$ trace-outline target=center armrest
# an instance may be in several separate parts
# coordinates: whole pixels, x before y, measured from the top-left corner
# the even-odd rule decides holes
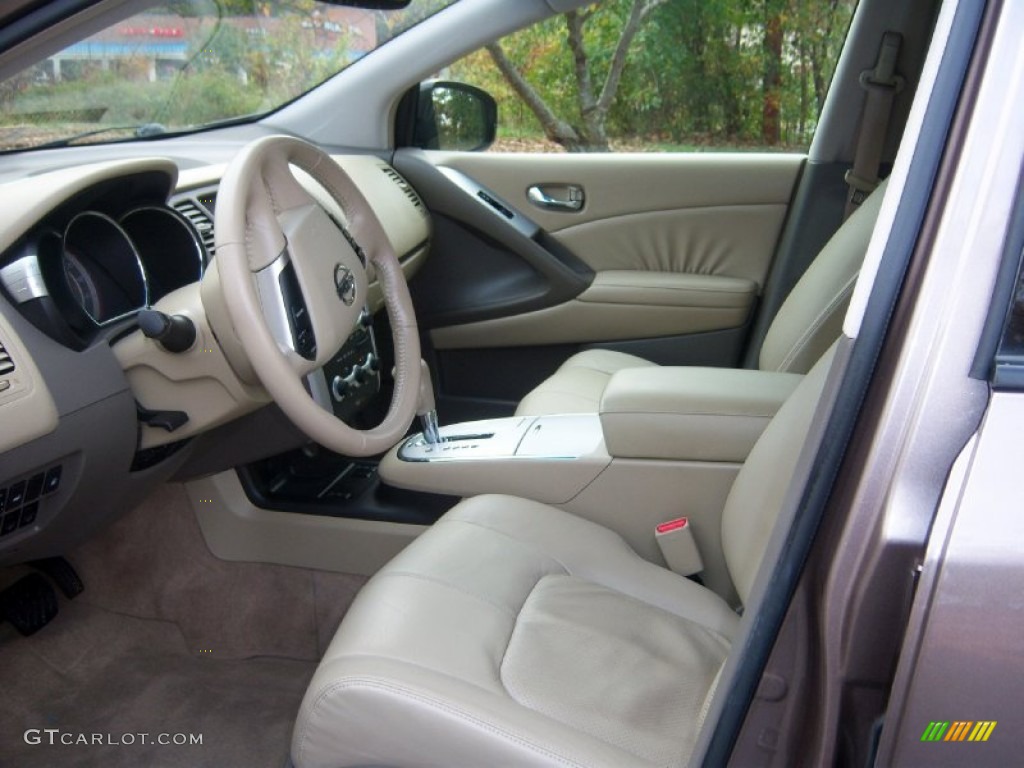
[[[608,453],[615,458],[632,458],[737,462],[744,461],[763,430],[803,377],[797,374],[736,369],[692,367],[660,367],[621,370],[613,375],[602,398],[600,416]]]

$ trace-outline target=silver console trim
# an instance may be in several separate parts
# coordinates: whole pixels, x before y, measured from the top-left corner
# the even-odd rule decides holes
[[[396,453],[399,460],[414,463],[435,463],[497,461],[572,461],[588,455],[604,443],[599,417],[595,414],[571,414],[539,417],[516,417],[463,423],[445,426],[439,430],[442,442],[435,444],[427,443],[422,433],[417,433],[404,441]]]
[[[255,280],[262,311],[272,336],[283,352],[296,352],[284,299],[280,286],[279,278],[290,262],[290,256],[286,247],[284,251],[270,264],[256,273]]]

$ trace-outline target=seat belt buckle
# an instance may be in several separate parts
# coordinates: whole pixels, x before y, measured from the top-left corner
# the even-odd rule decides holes
[[[656,526],[655,535],[656,541],[669,568],[674,572],[683,576],[690,576],[698,573],[704,569],[704,565],[688,519],[684,516],[676,519],[664,522]]]

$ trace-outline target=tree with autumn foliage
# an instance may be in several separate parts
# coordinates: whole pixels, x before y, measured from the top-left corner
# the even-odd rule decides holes
[[[638,143],[658,147],[699,148],[703,146],[801,146],[810,140],[854,5],[852,0],[605,0],[539,23],[507,37],[453,65],[450,74],[483,87],[498,99],[505,131],[539,134],[547,141],[569,151],[605,151],[617,144]]]

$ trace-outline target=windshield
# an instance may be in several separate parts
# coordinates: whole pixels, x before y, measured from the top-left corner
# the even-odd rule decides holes
[[[298,97],[405,30],[456,0],[413,0],[405,10],[384,12],[337,6],[312,0],[169,0],[143,13],[127,18],[83,39],[0,83],[0,151],[80,143],[96,143],[198,129],[224,121],[259,117]]]

